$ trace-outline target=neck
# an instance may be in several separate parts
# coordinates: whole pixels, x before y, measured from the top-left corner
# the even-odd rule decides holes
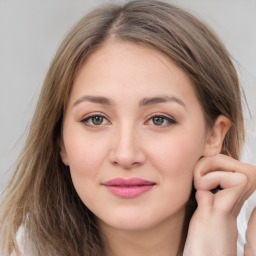
[[[159,256],[174,256],[178,255],[179,251],[180,244],[182,240],[183,232],[183,227],[185,212],[183,211],[177,213],[173,216],[152,227],[146,229],[140,230],[124,230],[116,229],[107,225],[106,223],[99,223],[103,235],[102,236],[103,243],[106,256],[139,256],[143,255],[152,256],[158,255]]]

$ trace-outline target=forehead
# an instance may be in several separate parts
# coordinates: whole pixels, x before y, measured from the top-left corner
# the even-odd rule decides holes
[[[194,87],[188,76],[165,55],[156,49],[132,43],[111,41],[105,44],[94,52],[89,55],[77,74],[74,81],[71,98],[76,97],[80,94],[92,93],[103,94],[102,96],[117,96],[124,92],[127,96],[138,96],[142,94],[147,97],[155,96],[155,94],[159,94],[164,95],[170,93],[172,96],[187,97],[195,100]]]

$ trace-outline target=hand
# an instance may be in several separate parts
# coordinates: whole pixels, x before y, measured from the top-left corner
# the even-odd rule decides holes
[[[204,157],[197,162],[194,171],[194,180],[196,191],[196,198],[198,207],[191,219],[183,256],[236,256],[237,231],[236,220],[242,206],[245,201],[256,189],[256,167],[248,164],[242,163],[230,157],[221,154],[211,157]],[[253,240],[256,235],[256,230],[251,231],[248,229],[247,233],[251,240],[248,243],[248,250],[251,250],[251,243],[255,244]],[[222,189],[214,194],[212,190],[218,187]],[[255,230],[255,217],[252,221],[254,226],[249,226]],[[246,255],[244,256],[252,256],[250,254]]]

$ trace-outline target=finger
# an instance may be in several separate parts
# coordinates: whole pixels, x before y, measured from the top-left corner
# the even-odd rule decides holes
[[[200,199],[203,201],[207,200],[212,203],[215,207],[224,211],[233,213],[236,217],[239,213],[243,203],[240,203],[242,197],[245,189],[244,189],[247,183],[247,178],[244,174],[238,173],[226,172],[216,171],[207,174],[207,175],[197,178],[195,188],[200,191],[206,191],[210,192],[213,196],[214,201],[210,201],[209,194],[207,195],[208,199]],[[224,190],[219,191],[217,194],[213,195],[210,191],[219,186]],[[206,194],[203,195],[206,197]]]
[[[209,191],[199,190],[197,190],[195,195],[197,203],[198,203],[198,207],[202,207],[213,206],[214,202],[214,194]]]
[[[218,155],[209,157],[202,157],[198,162],[194,169],[194,174],[202,176],[208,173],[213,171],[220,170],[232,172],[236,169],[237,169],[235,165],[237,161],[225,155],[219,154]]]
[[[244,256],[252,256],[256,255],[256,208],[255,208],[252,213],[249,220],[247,229],[246,234],[246,241],[247,241],[245,245]]]
[[[203,176],[198,176],[196,179],[195,184],[195,188],[198,190],[211,190],[219,186],[223,189],[232,188],[241,186],[245,186],[247,183],[247,178],[245,174],[233,172],[213,171],[215,172],[210,172]]]
[[[254,179],[251,181],[255,181],[256,177],[256,167],[249,164],[243,163],[231,157],[221,154],[217,154],[219,155],[208,157],[204,157],[199,160],[194,169],[194,175],[198,175],[202,176],[208,173],[209,172],[215,171],[236,172],[244,173],[245,175],[249,175],[249,176]]]
[[[247,178],[247,184],[245,188],[245,193],[243,193],[243,197],[242,200],[244,201],[255,191],[256,187],[256,167],[248,164],[242,163],[230,157],[225,155],[220,154],[215,156],[209,157],[203,157],[203,158],[199,160],[194,169],[194,173],[195,187],[197,186],[197,182],[199,178],[205,175],[210,172],[220,171],[225,172],[236,173],[240,173],[244,174]]]

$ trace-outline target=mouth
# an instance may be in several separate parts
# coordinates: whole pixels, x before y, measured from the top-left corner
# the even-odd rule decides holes
[[[117,196],[123,198],[132,198],[137,197],[142,194],[143,194],[153,188],[156,184],[155,182],[150,181],[138,178],[132,178],[128,179],[120,178],[116,178],[118,179],[113,179],[106,182],[101,185],[105,186],[108,190],[108,191]]]

